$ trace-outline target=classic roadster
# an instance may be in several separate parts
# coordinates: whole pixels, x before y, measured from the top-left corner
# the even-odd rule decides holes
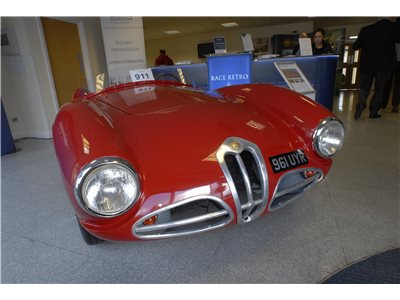
[[[225,87],[212,92],[198,89],[177,82],[156,80],[117,85],[95,93],[79,90],[73,96],[72,101],[61,108],[53,126],[54,145],[68,195],[74,208],[83,238],[89,244],[95,244],[104,240],[148,240],[182,236],[204,232],[234,224],[245,224],[282,207],[322,180],[332,165],[331,157],[342,147],[344,136],[344,126],[332,113],[314,101],[302,95],[286,89],[266,84],[250,84]]]

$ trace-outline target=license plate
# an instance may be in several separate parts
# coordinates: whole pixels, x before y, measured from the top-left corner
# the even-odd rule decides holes
[[[269,159],[274,173],[278,173],[304,165],[308,164],[308,160],[303,150],[298,150],[296,151],[287,153],[271,157]]]

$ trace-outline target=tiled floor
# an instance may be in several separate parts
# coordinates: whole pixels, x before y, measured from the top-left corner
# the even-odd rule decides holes
[[[357,123],[352,118],[356,95],[350,92],[342,95],[335,102],[335,112],[344,122],[347,129],[347,137],[342,151],[335,157],[332,170],[323,182],[292,204],[246,226],[235,226],[195,236],[150,242],[128,243],[107,242],[94,246],[86,246],[81,238],[72,207],[68,200],[62,184],[51,140],[21,140],[16,145],[22,151],[2,157],[1,216],[2,243],[1,248],[1,282],[6,283],[316,283],[347,264],[374,253],[400,246],[399,221],[399,185],[400,163],[399,150],[400,114],[392,114],[389,109],[381,111],[383,118],[375,120],[368,119],[367,111]]]

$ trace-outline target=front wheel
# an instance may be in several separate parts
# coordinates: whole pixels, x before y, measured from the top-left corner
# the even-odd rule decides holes
[[[105,241],[94,236],[87,231],[86,230],[80,223],[78,217],[76,217],[77,219],[78,224],[82,237],[87,245],[95,245],[103,242]]]

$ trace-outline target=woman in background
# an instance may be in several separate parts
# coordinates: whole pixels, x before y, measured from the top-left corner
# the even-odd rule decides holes
[[[322,28],[318,28],[314,31],[313,36],[313,43],[312,45],[313,55],[317,55],[332,54],[333,50],[330,44],[326,41],[325,40],[325,30]]]

